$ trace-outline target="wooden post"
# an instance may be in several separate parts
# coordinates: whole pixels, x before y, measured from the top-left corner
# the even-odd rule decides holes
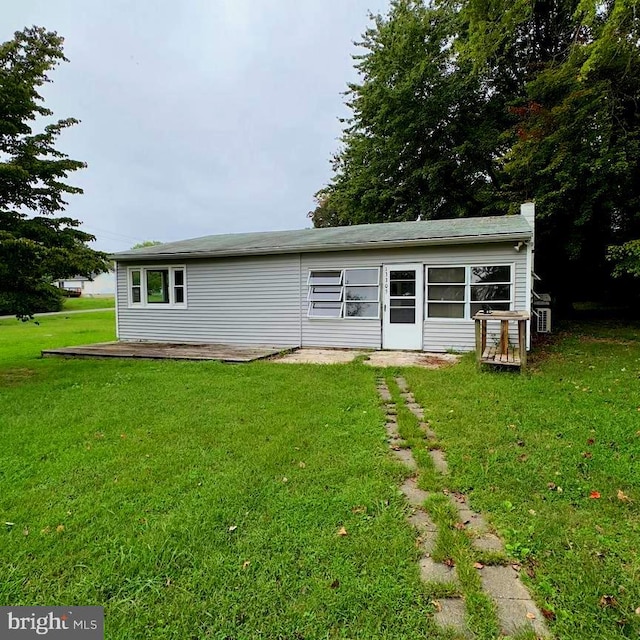
[[[518,327],[519,349],[520,353],[521,373],[526,372],[527,362],[526,337],[526,320],[518,320]]]
[[[481,320],[481,352],[483,355],[486,348],[487,336],[487,321],[485,320]]]
[[[476,353],[476,357],[477,367],[481,369],[481,360],[483,351],[481,333],[481,320],[477,318],[475,320],[475,333]]]
[[[508,352],[509,338],[509,324],[508,320],[501,319],[500,339],[499,350],[500,354],[505,354]]]

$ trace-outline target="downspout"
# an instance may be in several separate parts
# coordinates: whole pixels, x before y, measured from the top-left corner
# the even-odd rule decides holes
[[[302,268],[302,255],[303,254],[299,253],[299,279],[298,302],[299,324],[299,348],[302,348],[303,324],[303,304],[304,296],[303,291]]]
[[[119,309],[118,311],[119,303],[118,297],[119,279],[119,264],[116,260],[115,265],[115,311],[116,333],[116,339],[119,340]]]

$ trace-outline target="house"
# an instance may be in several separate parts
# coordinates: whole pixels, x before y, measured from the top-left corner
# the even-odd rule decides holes
[[[90,297],[95,296],[114,296],[116,280],[115,275],[115,271],[112,270],[104,273],[96,274],[92,279],[82,276],[77,276],[64,280],[58,280],[53,285],[59,288],[78,293],[81,295]]]
[[[183,343],[214,343],[234,345],[266,345],[285,348],[300,346],[441,351],[474,349],[474,314],[482,309],[530,311],[532,283],[534,203],[521,206],[521,215],[376,224],[291,231],[217,235],[132,250],[110,256],[116,263],[117,288],[116,301],[117,333],[120,340]]]

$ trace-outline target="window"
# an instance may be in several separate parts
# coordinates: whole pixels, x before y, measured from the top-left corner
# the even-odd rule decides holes
[[[472,316],[487,307],[493,310],[510,310],[511,296],[511,266],[483,266],[470,268],[471,305],[470,314]]]
[[[308,287],[308,316],[312,318],[362,318],[377,319],[379,315],[379,268],[355,268],[340,270],[313,270],[309,272]]]
[[[461,267],[427,267],[427,318],[468,319],[488,306],[491,310],[510,310],[513,299],[512,265],[489,265],[487,266]]]
[[[392,324],[414,324],[416,315],[416,282],[417,276],[415,270],[391,270],[389,273],[389,322]]]
[[[131,283],[131,303],[141,303],[141,271],[138,269],[130,271]]]
[[[146,279],[147,303],[152,304],[169,304],[169,269],[164,269],[158,270],[154,269],[152,270],[146,270]]]
[[[185,267],[157,267],[138,267],[129,269],[129,306],[150,307],[161,307],[186,306],[186,288]]]

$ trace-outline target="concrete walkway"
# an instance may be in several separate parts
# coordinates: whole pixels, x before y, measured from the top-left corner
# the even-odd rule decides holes
[[[393,455],[413,473],[400,487],[411,509],[408,521],[416,529],[422,556],[419,561],[420,576],[423,581],[432,585],[447,585],[452,593],[458,595],[434,599],[435,613],[434,618],[439,627],[452,629],[456,636],[466,638],[473,636],[468,624],[464,595],[453,563],[441,563],[434,561],[431,555],[436,546],[438,537],[438,527],[431,518],[425,504],[431,494],[419,488],[416,476],[419,468],[408,445],[398,433],[397,409],[385,380],[378,379],[378,392],[386,407],[386,430],[390,449]],[[522,581],[517,565],[499,563],[500,556],[504,557],[504,545],[501,539],[492,531],[482,515],[469,508],[465,494],[444,490],[460,518],[455,528],[465,531],[469,538],[477,560],[488,553],[494,553],[496,560],[494,565],[478,561],[473,566],[479,574],[482,589],[494,603],[497,618],[502,635],[509,636],[528,631],[532,632],[539,638],[550,638],[544,618]],[[444,479],[450,473],[444,451],[438,447],[436,434],[425,419],[423,407],[417,403],[404,378],[396,377],[395,382],[406,407],[419,421],[434,469]]]

